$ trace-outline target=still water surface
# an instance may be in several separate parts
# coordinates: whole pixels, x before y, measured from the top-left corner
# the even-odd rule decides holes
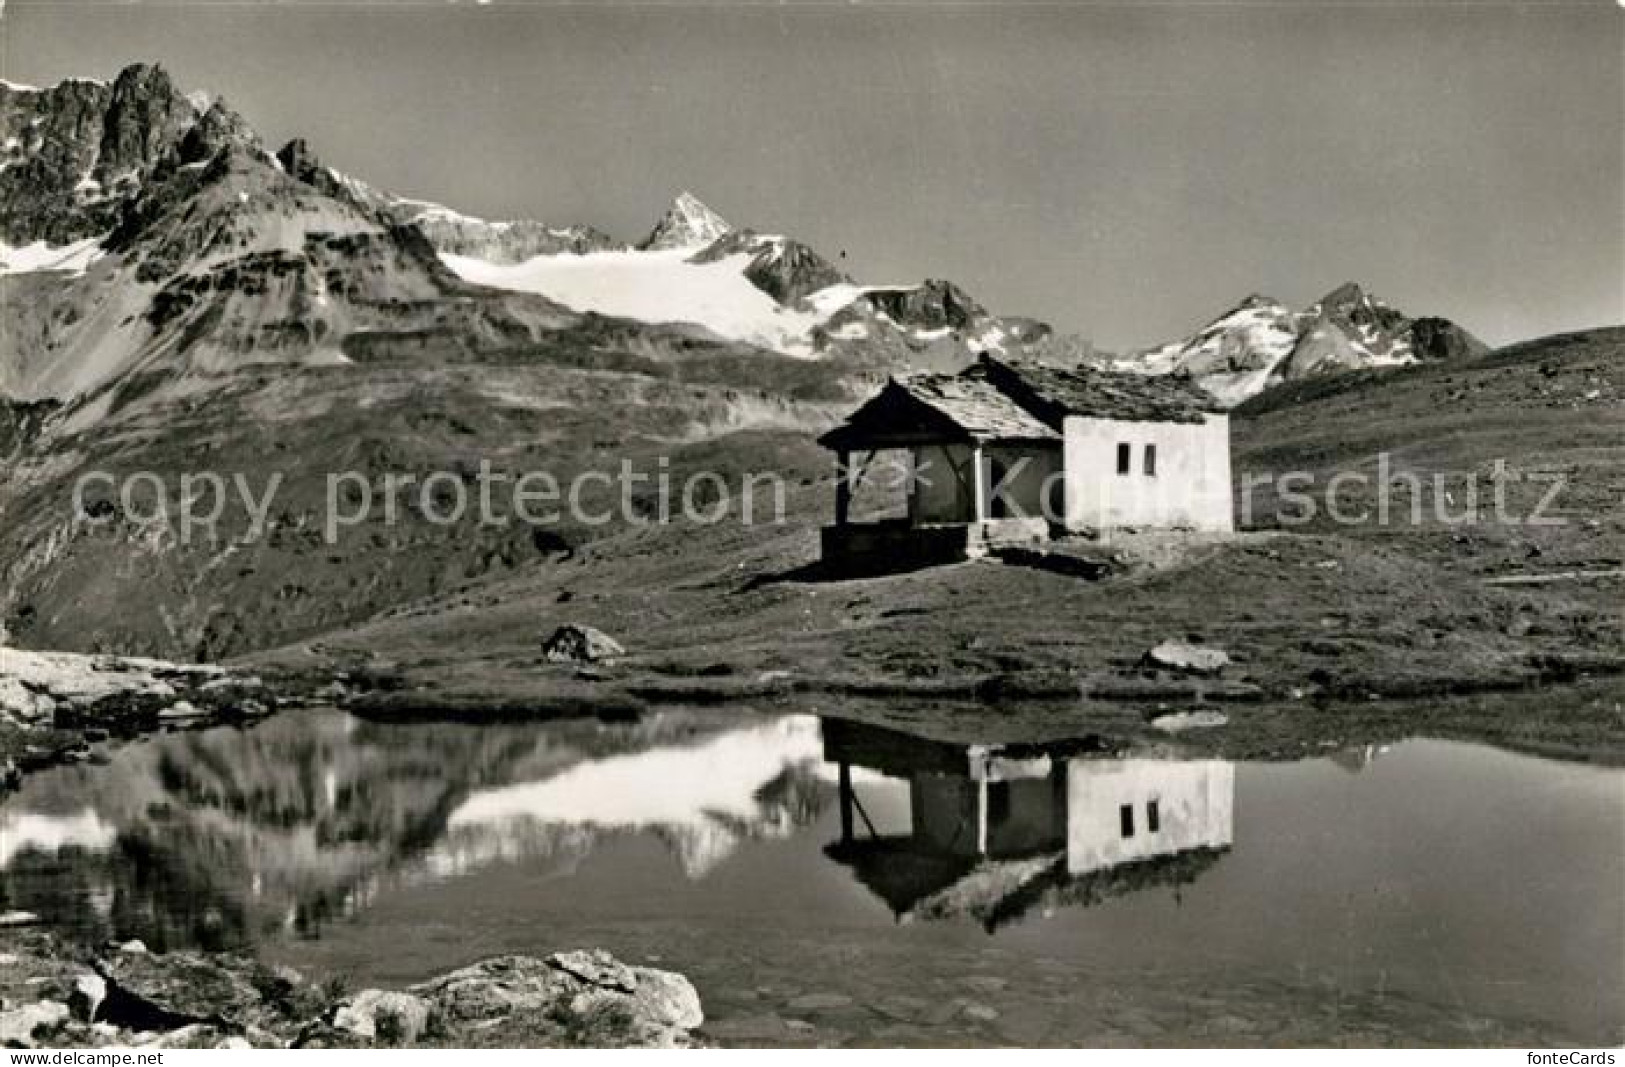
[[[808,716],[757,718],[671,711],[637,724],[373,725],[329,710],[286,714],[257,727],[171,734],[118,748],[108,763],[39,773],[0,808],[0,906],[33,910],[58,927],[89,937],[143,938],[153,948],[236,948],[358,984],[404,984],[488,955],[594,945],[688,973],[703,994],[711,1036],[725,1043],[1078,1044],[1317,1042],[1616,1043],[1625,1037],[1625,772],[1424,739],[1286,764],[1101,758],[1064,745],[1017,751],[940,743]]]

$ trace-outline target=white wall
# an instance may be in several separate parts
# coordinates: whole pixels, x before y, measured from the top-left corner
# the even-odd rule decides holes
[[[1066,474],[1066,526],[1074,531],[1115,527],[1175,527],[1227,533],[1234,530],[1228,415],[1210,414],[1203,423],[1144,422],[1068,417],[1064,424],[1064,458]],[[1117,474],[1118,444],[1131,445],[1131,465],[1128,474]],[[1144,474],[1145,445],[1156,444],[1156,475]]]
[[[1068,766],[1067,870],[1076,876],[1122,864],[1202,847],[1215,848],[1233,843],[1234,765],[1224,760],[1193,761],[1073,759]],[[1133,836],[1122,836],[1120,808],[1124,805],[1133,807]],[[1157,801],[1160,828],[1154,832],[1149,829],[1147,804]]]

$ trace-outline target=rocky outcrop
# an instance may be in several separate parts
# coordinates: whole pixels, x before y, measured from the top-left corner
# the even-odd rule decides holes
[[[401,202],[396,209],[397,215],[421,231],[438,252],[503,264],[520,263],[541,255],[582,254],[624,247],[609,235],[591,226],[573,225],[560,227],[533,220],[520,220],[493,222],[465,215],[434,205],[415,205],[411,202]]]
[[[746,229],[731,232],[708,245],[689,260],[695,264],[716,262],[733,255],[749,255],[751,259],[744,269],[744,276],[757,288],[785,306],[795,306],[806,297],[829,286],[852,282],[849,278],[808,246],[792,239],[780,236],[765,236]]]
[[[1336,372],[1406,365],[1423,360],[1465,358],[1487,349],[1457,324],[1433,316],[1413,320],[1353,282],[1344,283],[1301,312],[1271,298],[1254,294],[1186,339],[1105,362],[1110,368],[1154,374],[1174,373],[1191,377],[1227,405],[1238,404],[1276,384]]]
[[[1412,321],[1409,326],[1409,336],[1411,349],[1416,358],[1423,361],[1460,361],[1483,355],[1489,351],[1489,347],[1455,323],[1445,318],[1426,316]]]
[[[159,660],[29,651],[0,647],[0,790],[15,783],[20,772],[84,755],[87,740],[112,736],[132,736],[171,724],[201,725],[213,722],[246,720],[269,714],[279,703],[259,678],[235,675],[217,666],[181,665]]]
[[[159,66],[135,65],[123,70],[112,84],[76,78],[44,90],[0,85],[0,139],[5,145],[0,174],[0,241],[20,247],[40,240],[56,247],[106,233],[162,161],[175,155],[185,136],[203,118],[197,106],[176,90],[167,73]],[[223,116],[211,118],[210,129],[218,129]]]
[[[14,402],[0,399],[0,461],[12,460],[29,445],[39,432],[48,418],[59,409],[60,405],[54,402]]]
[[[914,288],[873,288],[864,293],[864,299],[897,324],[925,329],[962,329],[988,317],[987,311],[958,286],[949,281],[931,279]]]
[[[552,662],[571,663],[593,663],[610,661],[625,655],[625,649],[611,637],[596,628],[573,624],[560,626],[543,644],[542,651],[544,658]]]
[[[431,1004],[447,1031],[469,1035],[486,1047],[519,1047],[569,1045],[604,1047],[677,1047],[692,1043],[689,1033],[704,1021],[699,997],[687,979],[670,971],[628,966],[602,950],[562,953],[540,960],[523,956],[507,956],[485,961],[411,988],[410,992]]]
[[[705,1021],[699,997],[686,978],[673,972],[628,965],[602,950],[573,951],[548,957],[507,956],[486,960],[404,990],[365,989],[350,995],[337,994],[330,983],[313,983],[297,972],[229,955],[150,952],[137,941],[89,957],[45,933],[0,938],[0,1040],[15,1047],[445,1047],[686,1047],[697,1043],[693,1032]]]

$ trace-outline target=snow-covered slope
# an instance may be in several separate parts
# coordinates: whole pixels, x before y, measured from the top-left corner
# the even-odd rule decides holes
[[[79,275],[104,254],[100,239],[91,237],[54,247],[43,239],[15,249],[0,240],[0,275],[40,272],[59,272]]]
[[[1183,340],[1108,361],[1111,368],[1151,374],[1179,373],[1190,376],[1225,404],[1235,405],[1279,382],[1343,370],[1400,366],[1426,359],[1448,358],[1484,350],[1480,343],[1455,324],[1435,317],[1413,320],[1351,282],[1338,287],[1302,312],[1271,298],[1254,294]]]
[[[467,215],[431,202],[412,200],[397,200],[394,214],[400,221],[416,225],[440,251],[493,263],[510,264],[523,262],[539,255],[608,251],[622,247],[610,236],[590,226],[579,225],[555,226],[533,220],[490,221]]]
[[[486,286],[542,294],[572,309],[653,323],[692,323],[723,337],[743,341],[794,355],[813,355],[812,332],[824,319],[815,310],[783,306],[753,284],[744,274],[752,257],[747,253],[738,253],[706,262],[694,262],[692,249],[677,248],[654,251],[610,251],[541,255],[513,265],[442,253],[442,260],[463,279]],[[838,306],[848,303],[863,291],[848,284],[829,296]]]
[[[785,236],[732,228],[690,193],[680,194],[655,231],[660,237],[640,247],[536,255],[521,262],[466,254],[454,246],[441,248],[443,261],[463,279],[481,285],[543,295],[576,311],[631,319],[650,324],[691,324],[724,338],[800,357],[846,354],[887,365],[935,361],[952,364],[987,348],[1003,349],[1048,331],[1042,324],[1018,323],[993,316],[951,282],[931,280],[912,286],[859,285],[806,245]],[[687,242],[720,229],[715,239],[698,247]]]

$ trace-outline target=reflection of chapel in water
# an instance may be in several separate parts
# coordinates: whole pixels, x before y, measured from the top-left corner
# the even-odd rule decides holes
[[[991,930],[1029,913],[1065,904],[1086,905],[1152,885],[1178,886],[1194,880],[1229,848],[1233,839],[1234,766],[1228,762],[1100,758],[1079,754],[1077,746],[976,746],[933,741],[865,725],[825,719],[824,758],[838,766],[842,836],[827,851],[889,905],[901,921],[970,915]],[[909,782],[909,827],[906,833],[878,832],[852,783],[853,766]]]

